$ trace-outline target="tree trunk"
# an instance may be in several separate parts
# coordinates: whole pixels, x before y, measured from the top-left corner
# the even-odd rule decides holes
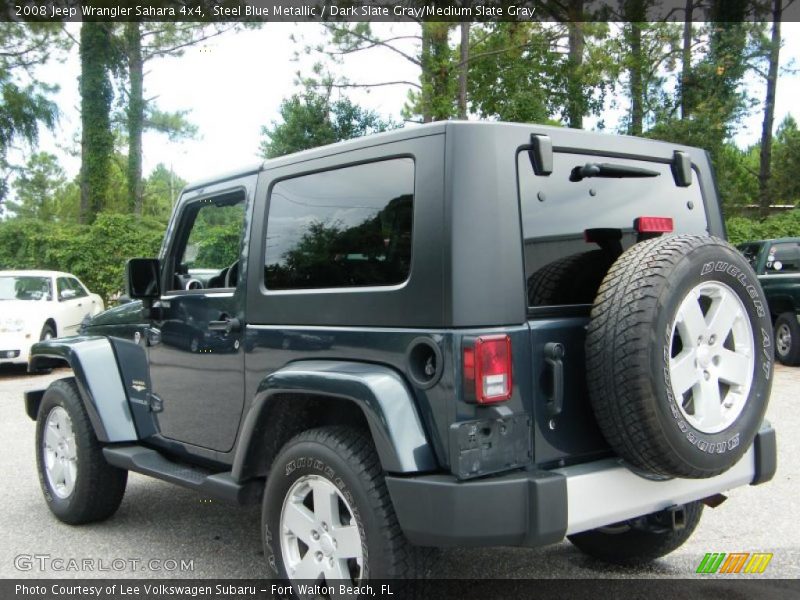
[[[469,42],[470,22],[465,22],[460,25],[461,34],[460,53],[459,78],[458,109],[458,118],[467,120],[467,91],[469,67]]]
[[[627,48],[626,66],[629,77],[629,93],[631,104],[629,116],[628,133],[632,135],[642,135],[644,127],[645,105],[645,80],[644,71],[646,60],[643,49],[643,25],[647,19],[647,0],[626,0],[623,5],[623,13],[626,23],[623,30]]]
[[[92,223],[106,201],[109,185],[110,160],[113,152],[113,137],[110,124],[110,109],[113,96],[113,91],[108,71],[108,63],[111,51],[110,32],[106,23],[84,22],[81,27],[80,44],[81,72],[79,85],[81,100],[81,122],[82,126],[81,141],[80,200],[79,222],[84,223]]]
[[[430,78],[428,71],[430,67],[431,57],[431,32],[427,23],[421,23],[422,48],[421,49],[421,73],[420,78],[423,88],[421,92],[421,110],[423,119],[423,123],[429,123],[433,121],[432,112],[430,104],[430,94],[425,89],[426,83]]]
[[[768,216],[771,202],[770,189],[772,150],[773,132],[776,93],[779,68],[781,37],[782,0],[773,0],[772,17],[772,32],[763,123],[761,141],[759,176],[759,201],[760,215],[763,219]]]
[[[568,10],[568,40],[569,44],[568,57],[568,71],[566,111],[566,115],[569,127],[579,129],[583,128],[583,121],[586,105],[584,94],[583,72],[585,41],[583,29],[584,7],[584,0],[570,0]]]
[[[143,133],[145,104],[143,96],[143,62],[140,25],[138,22],[130,22],[125,24],[125,42],[127,49],[129,79],[130,83],[128,113],[128,134],[129,138],[128,151],[127,185],[129,210],[138,216],[142,215],[143,192],[142,177],[142,137]]]
[[[681,116],[682,120],[688,119],[691,113],[690,95],[691,91],[692,67],[691,61],[692,57],[693,29],[694,0],[686,0],[684,28],[683,35],[682,62],[681,85],[680,94]]]
[[[631,108],[628,134],[637,136],[643,134],[644,108],[644,94],[642,69],[643,65],[642,48],[642,33],[641,22],[629,22],[630,64],[629,68]]]

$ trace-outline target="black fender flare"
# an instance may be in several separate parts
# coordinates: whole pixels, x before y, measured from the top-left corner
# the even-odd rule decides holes
[[[133,441],[138,439],[125,388],[118,366],[115,353],[110,341],[104,337],[89,337],[80,336],[54,339],[33,344],[29,369],[32,372],[66,363],[71,367],[83,401],[98,440],[102,442],[118,442]]]
[[[292,363],[266,377],[261,383],[243,421],[232,467],[232,476],[236,481],[246,477],[253,461],[258,460],[256,441],[266,429],[270,405],[278,395],[293,393],[311,394],[351,401],[361,410],[366,419],[383,469],[390,473],[416,473],[436,470],[438,465],[417,410],[413,396],[402,377],[391,368],[374,364],[344,361],[313,360]]]

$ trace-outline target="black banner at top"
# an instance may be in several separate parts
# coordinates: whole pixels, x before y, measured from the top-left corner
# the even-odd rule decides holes
[[[509,21],[524,22],[650,22],[665,21],[682,22],[688,20],[729,22],[744,21],[800,21],[800,1],[781,0],[454,0],[26,0],[0,0],[0,20],[23,22],[97,21],[102,22],[152,21],[197,22],[281,22],[361,21],[404,22],[416,21],[471,22]]]

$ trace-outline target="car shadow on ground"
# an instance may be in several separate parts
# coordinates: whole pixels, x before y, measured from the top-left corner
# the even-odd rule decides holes
[[[27,372],[27,365],[21,364],[0,364],[0,380],[8,378],[16,378],[29,376]]]
[[[29,378],[33,381],[38,376],[49,374],[48,372],[42,373],[30,374],[27,370],[27,365],[23,364],[0,364],[0,381],[14,379]],[[58,368],[51,371],[54,374],[63,373],[63,376],[68,376],[71,370],[67,368]]]

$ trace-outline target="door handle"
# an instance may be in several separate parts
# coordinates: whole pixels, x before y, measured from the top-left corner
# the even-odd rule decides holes
[[[215,321],[210,321],[208,324],[208,329],[212,331],[221,331],[227,334],[241,330],[241,324],[240,319],[223,316],[221,320]]]
[[[563,359],[565,354],[565,350],[562,344],[553,342],[545,343],[544,350],[545,361],[550,370],[552,383],[550,399],[546,405],[548,413],[551,417],[559,415],[563,411],[564,393],[564,378]]]
[[[77,306],[80,307],[82,306],[82,303],[78,303]]]

